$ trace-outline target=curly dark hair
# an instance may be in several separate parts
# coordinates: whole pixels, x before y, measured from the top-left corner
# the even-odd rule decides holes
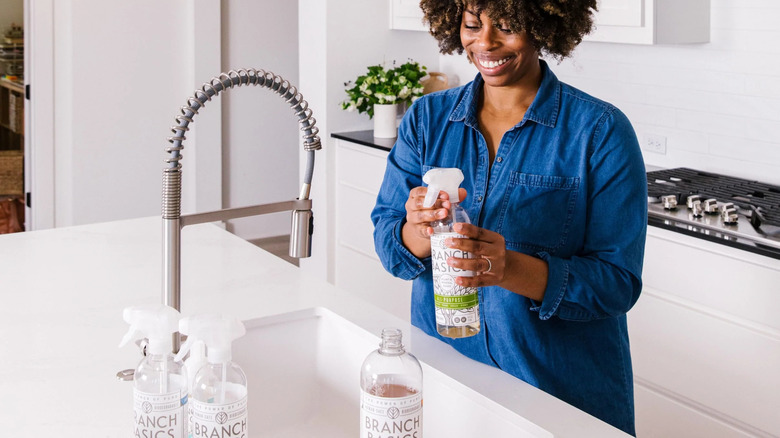
[[[593,23],[593,10],[597,10],[597,0],[420,0],[420,6],[423,11],[425,22],[429,24],[431,33],[437,40],[442,54],[464,53],[460,38],[460,28],[464,9],[468,6],[470,10],[478,15],[484,12],[495,22],[501,23],[514,33],[526,32],[535,48],[541,53],[548,54],[559,61],[568,56],[582,40],[582,37],[591,31]]]

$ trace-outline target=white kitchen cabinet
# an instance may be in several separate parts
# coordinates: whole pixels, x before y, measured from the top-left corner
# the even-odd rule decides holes
[[[664,44],[707,43],[710,38],[710,0],[598,0],[599,9],[595,16],[595,30],[585,37],[585,41],[642,44]]]
[[[629,329],[635,381],[637,428],[638,437],[733,437],[780,436],[780,417],[775,414],[780,402],[780,375],[777,371],[780,367],[780,305],[780,261],[759,255],[651,226],[648,233],[643,277],[644,289],[638,303],[628,314]]]
[[[372,148],[343,140],[336,140],[335,239],[335,285],[339,288],[358,294],[371,303],[407,321],[410,320],[411,283],[394,277],[383,268],[374,249],[373,236],[373,224],[370,218],[384,174],[388,152]]]
[[[390,29],[401,30],[407,30],[426,31],[428,30],[423,23],[423,14],[419,4],[419,0],[389,0],[390,15],[390,21],[389,25]]]

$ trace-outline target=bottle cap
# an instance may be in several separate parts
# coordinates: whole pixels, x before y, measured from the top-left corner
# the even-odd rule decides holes
[[[435,168],[428,171],[423,177],[423,181],[428,184],[428,189],[423,204],[424,208],[429,208],[434,205],[439,195],[440,191],[444,191],[448,193],[450,202],[455,203],[460,202],[458,191],[460,184],[465,178],[461,170],[457,168]]]
[[[234,318],[213,314],[204,314],[191,317],[183,318],[179,323],[179,331],[189,336],[176,356],[177,360],[182,358],[196,341],[202,341],[206,344],[207,356],[208,363],[222,363],[231,361],[231,345],[234,340],[244,335],[246,330],[242,322]]]
[[[180,314],[177,310],[165,305],[159,305],[157,306],[138,306],[125,308],[123,312],[123,317],[126,322],[130,324],[130,328],[121,341],[119,347],[126,345],[129,341],[140,339],[145,337],[149,340],[148,348],[148,354],[162,354],[171,353],[172,349],[172,334],[176,332],[179,324]]]

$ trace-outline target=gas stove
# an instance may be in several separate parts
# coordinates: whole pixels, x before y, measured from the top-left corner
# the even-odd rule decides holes
[[[780,259],[780,187],[755,181],[684,168],[674,168],[647,172],[648,202],[648,224],[778,259]]]

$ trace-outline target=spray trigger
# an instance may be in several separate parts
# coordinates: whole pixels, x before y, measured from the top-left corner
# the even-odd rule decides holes
[[[457,168],[435,168],[428,171],[423,177],[423,181],[428,184],[428,190],[423,202],[423,207],[428,208],[433,207],[439,195],[440,191],[445,191],[449,196],[450,202],[455,203],[460,202],[459,197],[458,190],[460,183],[464,180],[464,176],[461,170]]]

